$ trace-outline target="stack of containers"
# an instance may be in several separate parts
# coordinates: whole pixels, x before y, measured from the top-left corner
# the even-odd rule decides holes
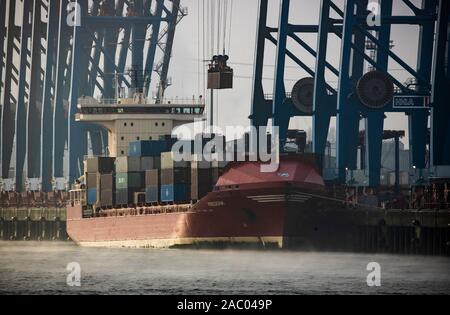
[[[87,203],[88,205],[92,205],[96,204],[99,199],[98,193],[100,192],[98,188],[99,188],[100,184],[98,180],[100,176],[98,172],[92,172],[91,168],[91,172],[87,172],[85,175],[86,182],[87,196]]]
[[[171,142],[167,142],[164,140],[156,140],[154,141],[140,141],[130,142],[129,147],[129,157],[137,157],[141,159],[141,170],[144,172],[150,169],[159,169],[161,165],[161,161],[160,157],[161,153],[170,150]]]
[[[141,169],[141,159],[138,157],[120,157],[116,159],[116,206],[126,206],[134,202],[134,196],[136,192],[141,192],[143,187],[144,174]]]
[[[158,168],[160,167],[160,153],[166,151],[166,146],[164,142],[160,141],[137,141],[129,143],[129,157],[134,157],[140,159],[141,167],[140,171],[145,172],[146,170]]]
[[[196,161],[191,161],[191,200],[197,201],[205,197],[208,193],[212,191],[213,184],[212,169],[212,163],[204,160],[200,160]]]
[[[114,163],[115,159],[107,157],[94,157],[86,159],[85,164],[85,177],[87,192],[87,203],[90,205],[101,204],[102,189],[101,182],[101,176],[108,174],[112,175],[114,171]]]
[[[176,162],[174,161],[172,152],[166,152],[161,154],[161,195],[160,197],[162,202],[169,202],[180,203],[190,201],[191,174],[190,167],[190,161],[184,161]]]
[[[111,207],[115,205],[115,180],[113,172],[108,174],[104,174],[100,176],[100,185],[101,189],[100,200],[100,205],[103,207]]]
[[[147,204],[152,204],[161,202],[160,201],[160,170],[158,169],[154,169],[152,170],[147,170],[146,172],[145,179],[146,193],[146,197],[145,199]]]
[[[200,152],[197,151],[198,148],[195,147],[195,154],[203,154],[206,146],[208,146],[208,153],[214,153],[221,152],[225,153],[227,148],[226,147],[226,140],[225,136],[216,134],[212,134],[212,135],[207,134],[205,135],[197,135],[196,138],[196,143],[200,142],[199,141],[200,136],[201,137],[202,147],[202,151]],[[213,145],[213,147],[210,146]]]
[[[174,143],[178,141],[178,138],[174,137],[171,135],[164,135],[160,136],[159,140],[165,142],[167,146],[168,150],[170,150]]]

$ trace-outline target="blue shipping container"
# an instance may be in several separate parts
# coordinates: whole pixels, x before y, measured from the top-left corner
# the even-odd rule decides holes
[[[95,188],[91,188],[87,190],[87,203],[90,205],[94,205],[97,201],[97,189]]]
[[[146,141],[135,141],[129,143],[129,151],[128,157],[159,157],[161,153],[167,151],[168,147],[168,143],[163,140],[150,140]]]
[[[162,185],[161,188],[161,201],[164,202],[185,202],[189,201],[189,193],[188,186],[185,184],[177,184],[173,185]]]

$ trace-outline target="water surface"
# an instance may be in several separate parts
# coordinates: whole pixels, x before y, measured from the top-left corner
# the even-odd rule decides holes
[[[450,294],[450,258],[435,257],[329,253],[270,251],[194,250],[104,249],[81,248],[70,243],[34,242],[0,242],[0,294]],[[366,280],[369,273],[366,269],[369,262],[378,262],[381,267],[381,287],[369,287]],[[71,287],[67,285],[67,265],[73,261],[81,266],[81,287]]]

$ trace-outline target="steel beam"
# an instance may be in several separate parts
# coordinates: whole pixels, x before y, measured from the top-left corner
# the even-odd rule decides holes
[[[138,24],[133,24],[132,29],[132,37],[131,42],[132,50],[131,55],[132,63],[131,68],[132,66],[132,88],[138,90],[142,90],[144,85],[143,78],[143,72],[144,68],[143,63],[143,54],[146,32],[146,25]],[[136,13],[143,17],[143,0],[138,0],[134,2]]]
[[[428,158],[427,157],[428,129],[429,110],[414,110],[408,117],[410,136],[410,164],[418,169],[425,169]],[[417,66],[418,72],[423,78],[429,82],[431,82],[431,72],[432,68],[435,22],[432,21],[425,24],[420,28],[418,48],[418,64]],[[431,14],[435,11],[437,4],[437,0],[423,0],[422,8],[421,9]],[[420,85],[415,88],[418,93],[423,93],[423,91],[427,91],[427,86]]]
[[[9,0],[8,20],[8,24],[6,40],[6,53],[5,64],[4,87],[1,121],[1,157],[2,163],[1,168],[2,174],[2,178],[9,178],[9,174],[13,147],[15,127],[15,121],[16,101],[12,95],[12,89],[14,62],[14,42],[16,39],[20,40],[20,29],[15,25],[16,5],[16,0]]]
[[[290,120],[289,107],[285,104],[286,96],[286,92],[284,78],[286,58],[286,50],[288,33],[290,0],[281,0],[279,23],[275,69],[275,76],[273,92],[274,95],[272,108],[273,118],[273,126],[279,128],[280,146],[281,151],[283,150],[286,140]]]
[[[53,160],[53,178],[59,178],[64,177],[64,157],[66,146],[68,123],[68,101],[70,90],[70,83],[69,78],[71,74],[71,69],[67,61],[72,59],[70,52],[71,49],[70,44],[71,30],[66,22],[67,18],[67,10],[66,10],[69,0],[62,0],[62,4],[60,8],[60,16],[58,32],[57,63],[57,68],[55,80],[55,91],[53,111],[53,146],[52,150]]]
[[[19,78],[17,90],[17,103],[15,115],[15,138],[16,142],[15,149],[15,176],[16,190],[20,192],[25,188],[23,179],[28,175],[26,171],[24,174],[27,148],[27,105],[29,104],[30,94],[30,81],[27,73],[28,65],[32,65],[32,61],[28,63],[28,56],[33,55],[31,49],[28,44],[28,42],[32,35],[32,25],[34,18],[33,9],[35,4],[29,0],[23,3],[22,21],[20,47],[19,70]]]
[[[163,64],[161,69],[160,80],[157,97],[159,99],[163,99],[165,91],[168,86],[168,72],[170,64],[170,60],[172,55],[173,45],[175,34],[176,26],[178,22],[178,16],[180,12],[180,0],[172,0],[172,8],[170,14],[168,14],[168,22],[167,37],[164,49]]]
[[[366,123],[366,138],[365,145],[367,162],[366,163],[369,175],[369,186],[375,187],[380,185],[382,148],[385,113],[382,111],[372,111],[367,114]],[[391,24],[380,24],[378,36],[379,46],[385,47],[390,47],[391,31]],[[389,58],[388,49],[377,49],[377,63],[380,69],[385,72],[388,72],[388,64]],[[383,0],[381,3],[381,15],[388,16],[392,14],[393,8],[392,0]]]
[[[168,18],[144,17],[124,17],[102,16],[90,16],[85,19],[87,26],[91,27],[95,27],[97,25],[102,25],[107,24],[111,27],[118,27],[127,25],[132,27],[138,25],[144,26],[150,24],[154,21],[158,21],[169,22]],[[136,0],[134,1],[140,1]],[[171,1],[177,1],[173,0]]]
[[[68,114],[68,154],[69,158],[68,163],[68,175],[69,183],[72,183],[81,176],[83,161],[83,157],[86,153],[87,149],[87,135],[83,123],[76,122],[75,118],[77,111],[78,99],[83,91],[83,87],[80,81],[81,81],[88,69],[83,69],[83,65],[87,66],[84,59],[83,52],[89,40],[86,30],[83,30],[83,19],[88,15],[87,2],[79,0],[75,2],[80,6],[82,24],[73,26],[73,37],[72,52],[70,84],[69,111]]]
[[[328,31],[331,23],[330,16],[331,0],[322,0],[321,5],[318,36],[316,57],[315,80],[313,111],[313,133],[312,137],[313,141],[313,151],[315,154],[324,155],[328,136],[331,117],[336,114],[337,101],[337,97],[328,95],[327,90],[325,72],[327,65]],[[338,75],[340,74],[336,69]]]
[[[356,169],[356,152],[358,139],[359,121],[359,115],[357,105],[350,97],[353,90],[352,85],[352,74],[355,69],[351,68],[352,62],[352,55],[353,27],[356,20],[354,13],[355,7],[357,4],[357,0],[348,0],[345,4],[345,11],[343,31],[341,51],[340,70],[338,93],[337,124],[337,156],[338,178],[340,182],[345,183],[347,169]]]
[[[113,61],[113,63],[104,62],[104,76],[102,77],[103,81],[103,97],[109,99],[114,98],[114,88],[113,84],[115,75],[114,75],[116,55],[117,40],[117,36],[119,29],[118,27],[112,28],[104,27],[106,28],[101,29],[99,33],[103,33],[103,38],[104,42],[103,45],[105,52]],[[115,0],[107,0],[106,4],[112,8],[115,8]]]
[[[45,53],[42,49],[42,38],[45,33],[44,28],[45,24],[41,20],[43,9],[42,4],[42,0],[34,0],[33,17],[33,26],[31,42],[31,57],[32,55],[30,71],[31,72],[30,81],[30,86],[29,101],[27,111],[27,126],[26,124],[27,135],[26,139],[27,143],[27,174],[29,178],[40,178],[41,132],[42,104],[43,97],[42,94],[43,91],[42,68],[41,56]]]
[[[97,46],[99,45],[95,45],[95,47],[93,55],[90,60],[91,63],[91,67],[89,73],[89,85],[90,89],[89,91],[90,95],[94,95],[95,91],[95,88],[98,81],[97,78],[98,74],[101,55],[101,49]],[[98,38],[100,42],[103,42],[103,34],[98,34]]]
[[[6,41],[6,17],[7,9],[6,2],[8,1],[1,1],[0,4],[0,58],[0,99],[2,99],[1,95],[2,95],[3,88],[4,84],[3,76],[4,62],[4,56],[5,58],[4,50],[5,46],[4,45]],[[1,103],[0,101],[0,105],[1,107]]]
[[[103,41],[96,37],[91,30],[83,29],[82,31],[87,41],[85,44],[89,46],[89,42],[92,46],[94,42],[97,48],[103,53],[104,61],[104,66],[108,67],[108,71],[112,74],[114,70],[115,70],[119,77],[122,78],[122,82],[129,87],[133,86],[126,80],[124,73],[119,73],[120,69],[115,63],[114,58],[114,54],[110,56],[110,52],[103,46]],[[91,60],[91,55],[85,51],[83,51],[84,53],[83,55],[86,60]],[[85,92],[85,95],[90,95],[86,93],[89,91],[87,84]],[[99,69],[97,63],[92,65],[97,68],[95,69]],[[107,75],[107,71],[103,71],[103,76]]]
[[[262,82],[263,78],[264,58],[265,46],[266,37],[268,33],[267,28],[268,0],[260,0],[259,5],[258,26],[256,40],[255,56],[253,81],[251,114],[250,117],[252,125],[258,128],[262,126],[267,126],[271,113],[271,102],[265,100],[263,86]]]
[[[145,64],[144,76],[145,86],[144,85],[148,97],[150,94],[150,87],[153,71],[155,61],[157,45],[159,40],[159,36],[161,25],[160,21],[155,21],[152,25],[152,33],[146,59]],[[164,6],[164,0],[156,0],[156,9],[154,15],[157,17],[162,17],[163,10]]]
[[[52,168],[53,158],[52,154],[53,150],[53,106],[56,92],[55,91],[55,80],[57,68],[57,44],[58,36],[59,16],[62,4],[62,0],[56,0],[49,5],[48,12],[47,37],[45,51],[46,49],[46,65],[44,78],[43,97],[41,124],[41,138],[40,179],[43,191],[48,192],[52,190]]]

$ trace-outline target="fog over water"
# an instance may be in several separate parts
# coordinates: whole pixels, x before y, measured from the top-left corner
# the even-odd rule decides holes
[[[277,251],[161,250],[127,249],[99,249],[81,248],[69,243],[38,243],[0,242],[0,294],[202,294],[450,294],[450,258],[357,254],[291,252]],[[381,266],[381,287],[369,287],[366,280],[369,273],[366,269],[369,262],[378,262]],[[70,262],[79,262],[81,269],[81,287],[69,287],[66,280],[69,273],[66,268]]]

